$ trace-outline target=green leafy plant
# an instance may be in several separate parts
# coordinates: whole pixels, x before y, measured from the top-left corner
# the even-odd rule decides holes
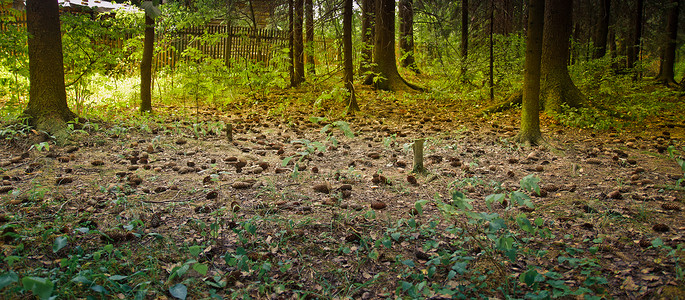
[[[350,95],[349,91],[343,86],[337,86],[333,88],[323,92],[321,94],[314,103],[314,108],[322,108],[327,101],[331,101],[335,103],[341,104],[346,102]]]
[[[438,196],[434,202],[445,218],[456,224],[447,228],[445,232],[461,237],[452,242],[452,246],[449,251],[442,250],[440,244],[427,238],[422,247],[424,251],[438,250],[429,259],[423,268],[418,270],[416,261],[399,256],[395,259],[397,266],[402,269],[395,293],[396,295],[413,299],[429,298],[437,294],[460,298],[479,297],[490,294],[496,290],[507,295],[522,295],[519,289],[519,283],[526,286],[525,298],[537,299],[583,295],[590,296],[603,293],[602,286],[607,284],[606,279],[597,275],[598,266],[595,259],[578,256],[582,254],[578,249],[569,249],[566,256],[561,257],[561,262],[571,265],[587,278],[580,287],[574,289],[566,283],[560,273],[549,271],[541,271],[542,267],[530,266],[528,270],[515,277],[508,273],[503,261],[515,261],[523,256],[543,257],[548,252],[528,246],[533,240],[554,238],[543,219],[537,218],[531,221],[525,214],[511,215],[511,205],[506,206],[503,216],[494,211],[493,203],[509,203],[531,207],[533,203],[527,193],[540,193],[539,178],[529,175],[520,180],[520,190],[494,194],[485,197],[486,212],[475,211],[474,200],[468,198],[460,192],[453,189],[449,203],[445,203]],[[392,248],[393,243],[413,240],[418,237],[430,237],[436,235],[435,224],[421,225],[416,219],[399,220],[395,227],[389,228],[384,238],[377,240],[376,247]],[[426,201],[416,201],[414,208],[417,216],[420,216]],[[465,283],[456,286],[444,286],[444,279]],[[468,251],[468,247],[476,247],[480,252],[477,257]],[[488,265],[486,269],[477,266],[476,262]],[[494,283],[492,278],[500,278]]]
[[[667,149],[668,152],[671,159],[674,159],[675,161],[680,167],[683,174],[681,178],[679,179],[678,180],[676,186],[682,186],[682,183],[685,182],[685,159],[679,156],[677,156],[677,151],[675,147],[676,146],[670,145]],[[684,147],[683,152],[685,152],[685,148]]]

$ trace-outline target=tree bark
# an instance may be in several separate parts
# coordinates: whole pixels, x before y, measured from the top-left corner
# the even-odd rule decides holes
[[[305,38],[306,66],[307,72],[312,75],[316,73],[315,71],[314,42],[314,25],[313,0],[305,0],[304,7],[305,5]]]
[[[59,143],[66,142],[69,136],[66,123],[77,117],[68,107],[66,97],[63,63],[63,57],[58,2],[54,0],[27,0],[26,5],[28,39],[29,73],[30,84],[29,93],[29,102],[25,114],[29,119],[30,124],[39,130],[45,131],[56,137]]]
[[[226,22],[226,31],[227,35],[224,39],[224,53],[223,51],[224,59],[224,66],[229,67],[231,63],[231,54],[232,38],[230,35],[233,23],[231,15],[233,11],[234,5],[234,1],[229,1],[226,5],[226,11],[227,11],[225,20]]]
[[[463,80],[467,71],[468,46],[469,37],[468,34],[468,28],[469,24],[468,19],[468,11],[469,7],[468,0],[463,0],[461,8],[461,76]]]
[[[360,56],[360,61],[359,74],[364,75],[371,70],[371,67],[373,55],[373,49],[375,37],[375,0],[362,0],[362,21],[361,36],[362,44]]]
[[[289,33],[288,37],[289,53],[288,52],[289,58],[289,74],[291,85],[292,87],[296,86],[295,68],[294,49],[294,20],[293,16],[294,12],[294,0],[289,0],[288,7],[289,12],[288,13],[288,19]]]
[[[353,70],[352,47],[352,27],[353,5],[353,0],[344,0],[343,23],[343,38],[344,70],[344,75],[343,80],[348,91],[350,93],[348,107],[348,112],[352,112],[359,111],[359,108],[353,86]]]
[[[402,90],[421,89],[406,82],[400,75],[397,68],[395,52],[395,0],[376,0],[376,5],[375,14],[376,18],[374,56],[374,61],[376,65],[374,69],[374,74],[370,74],[366,79],[366,83],[374,84],[377,89],[395,91]]]
[[[420,73],[415,61],[414,52],[413,23],[414,15],[413,0],[400,0],[399,3],[400,33],[399,39],[400,55],[400,65],[411,70],[416,73]]]
[[[675,55],[677,46],[676,42],[678,33],[678,20],[680,8],[680,0],[671,0],[671,6],[669,9],[666,32],[668,36],[662,54],[662,61],[658,78],[659,81],[667,85],[676,85],[674,77]]]
[[[547,113],[557,113],[562,111],[562,103],[572,107],[579,107],[586,101],[585,97],[575,85],[571,79],[568,73],[567,63],[569,58],[569,40],[571,32],[572,22],[571,12],[573,3],[571,0],[547,0],[546,5],[541,71],[541,87],[540,96],[542,105]]]
[[[639,60],[640,46],[641,37],[642,33],[642,23],[643,7],[644,3],[643,0],[637,0],[634,20],[634,24],[633,28],[634,30],[632,35],[633,39],[631,44],[628,50],[627,57],[627,68],[634,68]]]
[[[152,113],[151,99],[152,77],[152,60],[153,56],[155,23],[154,19],[147,15],[145,15],[144,43],[142,60],[140,68],[141,80],[141,100],[140,113]]]
[[[541,69],[542,46],[545,10],[545,0],[529,0],[529,8],[528,27],[526,41],[526,51],[523,92],[521,128],[515,139],[519,142],[534,145],[539,143],[542,139],[539,121],[539,100]]]
[[[494,0],[490,0],[490,7],[489,16],[490,20],[489,29],[489,82],[489,88],[490,100],[494,102],[494,42],[493,38],[494,34]]]
[[[599,3],[600,8],[599,13],[600,14],[594,41],[595,50],[593,54],[593,59],[598,59],[604,57],[606,53],[607,39],[608,34],[609,30],[610,19],[611,5],[611,0],[602,0],[600,4]]]
[[[293,19],[294,17],[293,30],[293,39],[294,73],[294,87],[299,86],[304,80],[304,55],[303,32],[303,0],[294,0],[294,12]]]
[[[416,139],[412,145],[413,155],[413,168],[412,173],[423,174],[427,174],[428,172],[423,163],[423,151],[425,139]]]

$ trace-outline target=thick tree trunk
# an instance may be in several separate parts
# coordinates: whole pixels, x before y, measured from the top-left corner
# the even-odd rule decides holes
[[[415,61],[414,52],[413,23],[414,13],[413,4],[413,0],[400,0],[399,3],[400,33],[399,37],[400,57],[400,65],[413,71],[416,73],[420,73]]]
[[[60,26],[58,1],[54,0],[45,1],[33,0],[27,0],[26,6],[28,38],[29,72],[30,85],[28,106],[24,114],[29,117],[30,124],[39,130],[45,131],[55,136],[60,143],[65,142],[69,136],[66,123],[77,117],[67,106],[64,76],[62,44]]]
[[[572,21],[571,13],[573,2],[569,0],[547,0],[546,4],[541,73],[541,87],[540,96],[543,108],[547,112],[561,112],[563,104],[573,107],[579,107],[586,101],[585,97],[575,85],[568,74],[567,64],[569,57],[569,38],[571,33]]]
[[[680,7],[679,0],[672,0],[671,3],[672,7],[669,8],[669,13],[667,23],[666,33],[668,34],[668,39],[664,47],[662,61],[658,80],[663,83],[669,85],[676,85],[674,77],[674,72],[677,35],[678,35],[678,20]]]
[[[400,76],[397,68],[395,52],[395,0],[376,0],[376,7],[375,11],[376,15],[374,61],[376,64],[374,73],[367,77],[366,82],[374,84],[377,89],[396,91],[398,90],[421,89],[417,87],[409,84]]]
[[[642,20],[644,0],[637,0],[635,13],[633,30],[632,37],[633,39],[627,53],[627,68],[633,68],[639,60],[640,47],[640,43],[642,34]]]
[[[299,86],[304,80],[304,55],[303,32],[303,0],[294,0],[294,11],[293,36],[294,76],[295,78],[293,86]]]
[[[312,75],[315,74],[314,39],[314,25],[313,0],[305,0],[305,38],[306,66],[307,72]]]
[[[597,29],[594,40],[595,52],[594,50],[593,57],[594,59],[598,59],[604,57],[606,53],[607,38],[609,30],[611,6],[611,0],[602,0],[600,4],[599,21],[597,25]]]
[[[141,102],[140,109],[141,113],[148,113],[152,112],[151,99],[152,77],[152,60],[153,56],[155,23],[154,19],[146,15],[145,18],[144,41],[143,55],[140,68],[141,80]]]
[[[539,99],[543,32],[545,11],[545,0],[529,0],[529,8],[528,27],[526,41],[526,50],[524,80],[523,92],[521,130],[515,138],[519,142],[534,145],[539,143],[542,139],[539,121]]]
[[[353,70],[352,47],[352,27],[353,5],[353,0],[344,0],[343,25],[343,38],[344,70],[344,75],[343,80],[350,95],[348,106],[348,112],[359,111],[359,108],[353,86]]]
[[[360,56],[360,61],[359,74],[364,75],[371,70],[372,59],[373,57],[373,49],[375,37],[375,0],[362,0],[362,23],[361,34],[362,46]]]

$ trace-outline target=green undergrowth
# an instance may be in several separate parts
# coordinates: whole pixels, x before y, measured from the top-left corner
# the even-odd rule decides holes
[[[369,289],[380,291],[379,296],[406,299],[423,299],[433,297],[468,298],[497,296],[536,299],[582,296],[587,299],[599,299],[606,296],[607,281],[597,252],[603,242],[601,238],[572,246],[544,247],[559,239],[550,229],[548,221],[516,212],[515,207],[533,207],[529,193],[539,193],[538,177],[528,175],[521,180],[519,190],[507,191],[493,187],[493,193],[480,200],[469,199],[453,185],[450,197],[419,200],[414,205],[409,219],[385,220],[373,210],[335,214],[328,221],[314,217],[289,218],[268,207],[260,207],[255,215],[240,217],[223,208],[211,213],[211,218],[191,217],[179,227],[178,234],[158,233],[144,219],[134,219],[114,224],[100,224],[86,215],[78,217],[53,210],[61,203],[44,203],[35,215],[26,215],[17,209],[4,215],[2,271],[0,275],[0,294],[5,297],[34,294],[42,299],[83,297],[96,299],[114,297],[132,299],[143,299],[168,295],[176,299],[197,298],[258,298],[286,292],[305,297],[325,298],[338,297],[358,298],[361,292]],[[665,259],[677,259],[683,249],[673,249],[654,239],[654,248],[664,249]],[[126,199],[126,190],[117,191],[119,204],[138,205]],[[424,211],[428,205],[437,207],[442,215],[425,216]],[[28,209],[40,204],[38,199],[20,205]],[[482,211],[473,208],[477,201],[484,201],[486,209]],[[340,240],[339,229],[350,227],[346,237]],[[316,284],[299,277],[312,275]],[[557,270],[556,264],[565,265],[567,269]],[[534,263],[550,259],[550,264]],[[525,264],[523,269],[512,268]]]
[[[629,71],[625,73],[616,73],[611,65],[616,62],[606,58],[578,63],[570,67],[569,72],[575,83],[588,98],[589,102],[580,108],[563,107],[563,112],[553,117],[565,126],[601,130],[620,129],[659,119],[668,124],[685,122],[679,111],[683,104],[681,91],[661,85],[649,79],[642,79],[636,80],[636,71]]]
[[[521,178],[518,189],[505,190],[496,182],[487,183],[475,176],[448,184],[449,198],[438,195],[431,199],[421,199],[415,202],[408,218],[389,219],[375,210],[341,210],[331,214],[294,217],[268,205],[255,207],[250,213],[239,215],[227,207],[218,208],[207,217],[191,216],[174,232],[158,232],[141,213],[149,209],[144,202],[146,196],[132,196],[132,190],[125,185],[109,188],[94,183],[96,189],[113,194],[113,200],[105,205],[137,212],[131,219],[116,218],[115,223],[102,223],[87,213],[72,214],[62,208],[71,205],[68,198],[58,197],[39,180],[33,180],[31,189],[11,191],[4,201],[21,194],[25,199],[19,204],[7,204],[2,217],[2,261],[0,265],[0,296],[7,298],[32,294],[42,299],[83,297],[91,299],[108,298],[142,299],[166,296],[178,299],[195,298],[259,298],[288,293],[302,297],[327,298],[359,298],[364,291],[374,290],[379,296],[404,299],[424,299],[432,297],[465,298],[495,297],[537,299],[575,297],[598,299],[609,297],[607,271],[601,258],[601,249],[606,248],[603,237],[579,240],[570,233],[560,237],[555,222],[523,211],[521,207],[532,209],[534,205],[530,195],[540,193],[539,178],[531,175]],[[88,121],[74,122],[71,130],[76,134],[87,134],[91,140],[99,136],[120,137],[135,133],[189,135],[199,138],[223,134],[225,123],[172,120],[154,116],[135,116],[124,123],[104,126]],[[296,140],[303,150],[284,160],[299,162],[337,142],[333,133],[356,137],[347,122],[312,116],[308,121],[321,126],[322,141]],[[682,246],[671,247],[654,238],[651,249],[661,252],[661,259],[675,265],[676,280],[683,281]],[[267,183],[259,194],[272,199],[311,199],[296,192],[278,191]],[[460,190],[479,185],[491,192],[481,199],[470,199]],[[29,130],[19,125],[6,129],[6,136],[16,136]],[[679,149],[670,148],[670,157],[685,169]],[[35,144],[32,151],[48,151],[49,144]],[[425,214],[426,207],[437,208],[438,214]],[[359,174],[352,169],[342,173],[351,178]],[[170,203],[163,210],[172,211],[176,204]]]

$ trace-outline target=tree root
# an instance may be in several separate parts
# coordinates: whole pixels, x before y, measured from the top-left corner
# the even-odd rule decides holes
[[[494,113],[501,112],[511,109],[522,104],[522,92],[517,92],[510,96],[503,102],[487,107],[478,114],[483,116]]]

